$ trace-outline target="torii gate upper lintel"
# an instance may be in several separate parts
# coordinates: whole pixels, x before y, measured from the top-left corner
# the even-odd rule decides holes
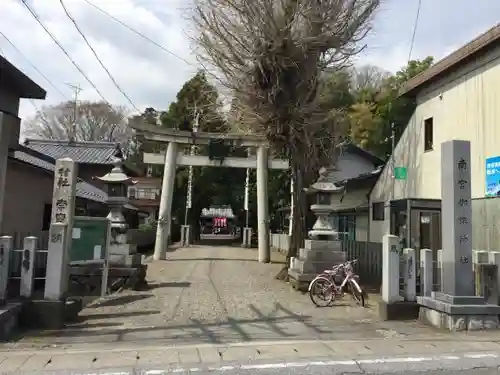
[[[220,133],[192,132],[161,128],[157,126],[144,124],[137,124],[132,126],[144,140],[159,142],[168,144],[166,152],[162,154],[144,153],[144,164],[164,164],[164,170],[159,211],[159,218],[155,245],[154,260],[165,259],[171,222],[171,213],[175,176],[177,166],[205,166],[239,168],[252,168],[257,169],[258,233],[258,254],[259,262],[264,263],[270,262],[270,255],[268,205],[268,169],[289,169],[289,164],[287,160],[279,159],[269,159],[269,143],[264,135],[233,133]],[[179,153],[178,144],[196,145],[206,145],[215,139],[220,139],[242,147],[252,147],[257,148],[256,157],[225,157],[223,161],[210,160],[208,156]]]

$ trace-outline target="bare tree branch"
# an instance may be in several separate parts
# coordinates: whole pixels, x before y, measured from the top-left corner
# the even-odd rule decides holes
[[[112,106],[104,102],[91,102],[83,101],[78,103],[75,119],[75,103],[70,101],[51,106],[44,107],[32,118],[27,120],[24,124],[24,133],[29,137],[42,139],[63,140],[69,140],[73,134],[73,124],[75,127],[74,141],[100,141],[117,142],[125,145],[133,135],[133,130],[128,126],[127,111],[124,107]]]
[[[391,73],[384,70],[378,67],[370,65],[366,65],[353,69],[351,75],[352,89],[356,92],[366,89],[371,89],[377,91],[381,89],[384,84],[391,75]]]
[[[334,163],[334,149],[339,137],[346,132],[345,114],[339,109],[327,105],[323,87],[322,71],[338,71],[349,65],[352,57],[359,53],[365,46],[361,43],[369,30],[372,17],[379,4],[380,0],[196,0],[193,18],[197,32],[196,41],[201,50],[199,57],[205,64],[215,67],[220,74],[220,82],[234,94],[230,117],[233,126],[243,131],[264,133],[273,145],[274,151],[288,157],[291,162],[291,175],[295,183],[292,241],[292,251],[288,256],[293,256],[301,241],[301,237],[305,232],[306,201],[303,189],[315,180],[317,171],[321,163]]]

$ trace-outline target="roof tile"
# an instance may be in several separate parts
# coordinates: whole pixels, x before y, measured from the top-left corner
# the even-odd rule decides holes
[[[78,163],[112,165],[112,158],[117,146],[117,143],[107,142],[76,142],[48,140],[25,139],[24,146],[49,157],[55,160],[62,158],[70,158]]]

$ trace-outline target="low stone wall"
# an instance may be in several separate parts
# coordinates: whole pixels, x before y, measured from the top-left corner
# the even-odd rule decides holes
[[[288,253],[288,252],[290,245],[290,237],[288,234],[282,233],[270,233],[270,245],[273,250],[276,250],[282,253]]]
[[[21,311],[22,307],[22,302],[12,302],[0,307],[0,342],[9,340],[16,331],[18,327],[18,323],[19,315]]]

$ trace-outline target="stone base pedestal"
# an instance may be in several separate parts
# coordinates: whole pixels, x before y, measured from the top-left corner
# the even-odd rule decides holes
[[[417,302],[406,301],[402,301],[390,303],[384,301],[380,301],[378,306],[378,310],[380,319],[385,321],[398,320],[416,320],[419,316],[419,306]]]
[[[115,264],[131,266],[134,265],[141,264],[142,256],[136,252],[136,245],[126,243],[124,244],[116,244],[110,245],[109,254],[109,260],[111,264]]]
[[[298,257],[291,258],[290,267],[288,273],[291,284],[297,289],[302,290],[306,289],[309,282],[316,276],[327,269],[331,269],[334,265],[342,263],[346,261],[346,253],[342,251],[341,242],[334,240],[330,241],[316,240],[305,240],[305,248],[299,249]]]
[[[243,230],[242,247],[247,248],[251,248],[252,246],[251,239],[252,241],[252,228],[250,227],[244,227]]]
[[[500,324],[498,316],[500,315],[500,306],[496,305],[486,304],[483,297],[469,296],[452,296],[441,293],[433,292],[431,297],[418,297],[417,300],[420,306],[419,315],[419,320],[424,323],[438,328],[442,328],[451,331],[483,330],[496,329],[500,329]]]
[[[181,235],[180,242],[181,246],[186,247],[190,245],[191,243],[191,226],[189,225],[181,225]]]
[[[136,253],[137,252],[136,245],[127,243],[123,243],[121,244],[114,244],[110,245],[109,252],[110,254],[117,255],[131,255]]]
[[[120,266],[135,267],[141,265],[143,262],[143,257],[145,257],[141,254],[135,253],[137,254],[128,255],[110,254],[109,261],[110,265],[112,266],[116,265]]]
[[[47,329],[60,329],[64,327],[66,322],[70,322],[76,320],[78,313],[82,310],[82,305],[81,301],[75,300],[62,300],[58,301],[42,300],[27,301],[23,306],[22,311],[19,317],[19,325],[24,328]]]
[[[15,302],[13,303],[7,303],[2,307],[0,307],[0,342],[9,340],[15,333],[18,328],[19,322],[19,315],[22,309],[22,302]]]

